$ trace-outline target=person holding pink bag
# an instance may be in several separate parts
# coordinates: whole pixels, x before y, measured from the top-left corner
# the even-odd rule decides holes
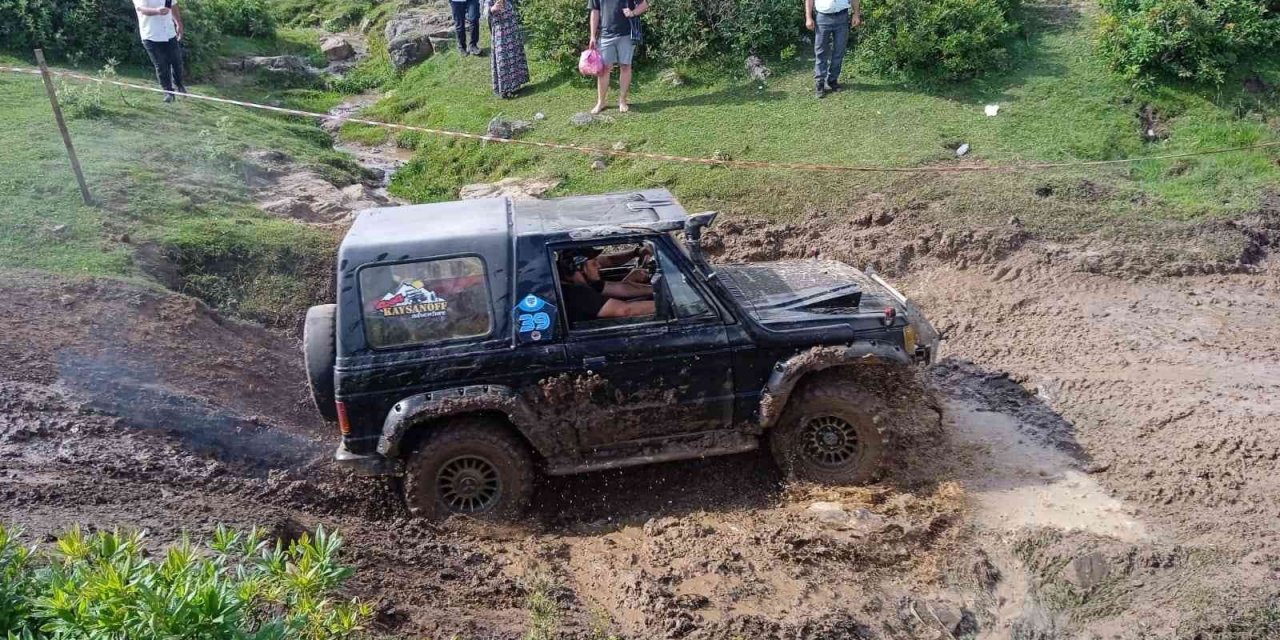
[[[591,29],[589,50],[599,50],[604,66],[603,71],[597,75],[597,102],[590,113],[597,114],[604,110],[608,95],[610,79],[614,65],[619,67],[619,112],[629,112],[629,93],[635,44],[640,38],[640,27],[637,19],[649,10],[648,0],[588,0],[588,7],[591,13],[590,24]]]

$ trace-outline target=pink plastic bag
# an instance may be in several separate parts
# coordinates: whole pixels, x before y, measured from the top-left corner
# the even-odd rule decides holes
[[[578,67],[580,73],[586,76],[598,76],[604,69],[604,64],[600,52],[593,48],[582,52]]]

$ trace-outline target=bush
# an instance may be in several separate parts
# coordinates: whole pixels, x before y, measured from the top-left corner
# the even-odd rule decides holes
[[[585,8],[585,0],[528,0],[520,5],[522,23],[528,45],[547,59],[559,66],[567,67],[575,65],[579,54],[589,42],[589,13]]]
[[[1020,0],[864,0],[864,22],[857,54],[862,62],[877,72],[899,75],[930,74],[949,79],[972,77],[989,70],[1005,67],[1010,59],[1004,42],[1017,30],[1016,14],[1020,9]]]
[[[14,532],[0,526],[0,626],[14,638],[37,640],[64,638],[174,638],[283,640],[290,638],[321,640],[358,637],[371,612],[367,604],[334,601],[334,593],[352,572],[335,561],[342,539],[320,529],[293,542],[270,544],[260,532],[238,533],[219,527],[207,548],[200,550],[185,542],[170,548],[155,559],[143,550],[141,535],[102,532],[86,535],[76,528],[58,539],[51,550],[25,549]]]
[[[0,0],[0,49],[25,54],[37,47],[43,48],[47,57],[75,65],[84,64],[96,67],[111,59],[136,65],[150,65],[149,60],[140,42],[136,14],[129,3],[115,0]],[[187,66],[196,75],[212,67],[220,44],[219,29],[206,7],[208,0],[183,0],[184,40]]]
[[[222,34],[250,37],[269,37],[275,34],[276,26],[275,19],[264,0],[207,0],[205,4],[214,22]]]
[[[646,33],[645,58],[665,64],[687,63],[711,55],[726,54],[739,59],[753,54],[772,57],[799,40],[803,27],[803,3],[772,0],[659,0],[644,18]],[[523,25],[532,49],[557,64],[568,67],[575,65],[577,57],[588,41],[589,15],[583,0],[526,0],[522,5]]]
[[[1102,0],[1104,15],[1101,21],[1100,53],[1115,71],[1138,85],[1149,85],[1161,74],[1198,82],[1222,83],[1227,72],[1243,58],[1275,49],[1280,42],[1280,3],[1273,0]]]

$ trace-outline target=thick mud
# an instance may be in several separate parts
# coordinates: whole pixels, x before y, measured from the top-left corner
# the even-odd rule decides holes
[[[1044,246],[1016,229],[900,234],[901,213],[884,209],[847,233],[811,238],[808,229],[739,221],[721,225],[711,247],[725,258],[756,259],[818,255],[891,270],[947,333],[943,360],[926,374],[931,404],[941,410],[941,434],[911,438],[881,483],[861,488],[786,486],[765,452],[544,480],[526,524],[500,528],[459,519],[436,525],[408,517],[392,483],[349,476],[328,463],[337,435],[311,414],[296,340],[228,319],[181,295],[115,282],[17,273],[0,277],[0,519],[19,525],[35,540],[73,525],[144,528],[153,544],[209,533],[217,523],[265,526],[284,538],[321,523],[346,536],[345,560],[358,569],[348,591],[378,604],[375,631],[407,637],[520,638],[531,626],[527,599],[537,592],[558,603],[557,638],[954,638],[1213,637],[1218,630],[1251,629],[1259,639],[1277,628],[1260,614],[1280,593],[1280,322],[1280,282],[1272,262],[1272,217],[1247,223],[1255,251],[1239,273],[1132,279],[1090,273],[1070,249]]]

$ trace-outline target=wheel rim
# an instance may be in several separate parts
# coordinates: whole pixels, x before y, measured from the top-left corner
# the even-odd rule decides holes
[[[854,426],[844,419],[834,416],[820,416],[807,420],[800,431],[800,453],[806,461],[819,467],[832,468],[842,467],[857,459],[860,452],[860,443]]]
[[[437,476],[437,486],[440,499],[453,513],[476,513],[485,511],[493,507],[500,498],[502,486],[497,468],[487,460],[478,456],[459,456],[448,461],[442,466]]]

